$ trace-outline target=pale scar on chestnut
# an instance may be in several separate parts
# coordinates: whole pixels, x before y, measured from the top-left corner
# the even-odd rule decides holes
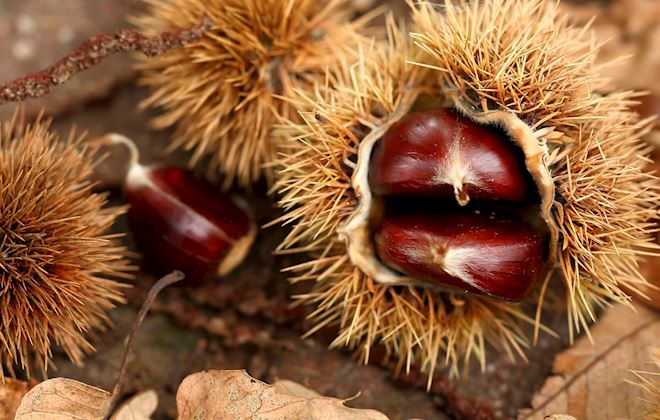
[[[548,256],[548,235],[529,219],[541,202],[535,184],[525,165],[525,155],[505,131],[493,126],[480,125],[450,109],[433,109],[408,113],[390,126],[374,144],[368,163],[368,184],[374,209],[370,220],[375,257],[387,268],[422,283],[514,301],[522,299],[533,287],[543,274]]]

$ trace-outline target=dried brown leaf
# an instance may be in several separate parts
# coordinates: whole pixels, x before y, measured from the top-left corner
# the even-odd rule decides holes
[[[26,382],[13,379],[5,379],[4,382],[0,382],[0,420],[13,420],[16,412],[24,395],[37,383],[35,382]]]
[[[158,404],[158,394],[153,390],[147,390],[139,393],[134,396],[121,405],[113,415],[110,420],[150,420],[157,408]]]
[[[83,420],[103,420],[109,408],[111,400],[111,394],[101,389],[68,378],[55,378],[43,382],[37,385],[24,396],[16,413],[15,420],[69,420],[73,418]]]
[[[312,419],[337,420],[344,419],[367,420],[381,420],[388,419],[385,415],[374,410],[358,409],[346,407],[343,400],[319,396],[315,396],[298,384],[292,388],[287,380],[284,385],[278,384],[270,385],[251,377],[243,370],[212,370],[189,375],[182,383],[177,393],[178,419],[183,420],[204,418],[223,419],[232,419],[257,418],[264,420],[275,419]]]
[[[300,384],[289,380],[278,380],[273,383],[273,386],[279,386],[283,388],[290,394],[296,396],[308,398],[312,398],[321,397],[319,393]]]
[[[640,390],[627,384],[624,379],[630,379],[630,370],[644,370],[652,350],[660,341],[660,313],[641,306],[636,307],[636,312],[626,306],[618,305],[609,309],[598,324],[591,331],[594,344],[590,343],[588,337],[583,337],[572,347],[557,355],[554,364],[554,375],[548,378],[540,391],[533,397],[531,410],[520,411],[519,419],[541,420],[551,413],[566,413],[581,419],[597,419],[636,418],[646,411]]]

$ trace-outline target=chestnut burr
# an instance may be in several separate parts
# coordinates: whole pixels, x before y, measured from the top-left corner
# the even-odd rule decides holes
[[[375,345],[391,355],[398,372],[415,366],[427,373],[429,390],[438,368],[456,375],[476,359],[485,370],[489,353],[524,354],[524,347],[538,340],[547,313],[565,305],[569,337],[588,331],[604,304],[631,304],[632,291],[646,292],[657,270],[644,279],[644,260],[659,256],[656,235],[660,182],[649,166],[651,148],[645,140],[654,123],[630,109],[639,98],[638,92],[613,90],[599,65],[598,46],[588,28],[573,25],[551,0],[490,0],[484,1],[410,2],[410,22],[389,25],[383,40],[355,50],[354,58],[329,68],[325,79],[313,89],[297,92],[296,100],[309,108],[284,120],[276,132],[286,138],[276,160],[280,173],[275,187],[283,213],[277,221],[292,227],[278,249],[305,256],[288,268],[292,281],[310,285],[296,300],[310,306],[311,334],[332,325],[338,333],[332,344],[357,350],[366,362]],[[533,241],[521,240],[518,244],[530,257],[521,256],[498,244],[531,230]],[[508,224],[519,226],[508,236],[498,230]],[[488,219],[477,232],[468,227],[481,223],[477,211]],[[534,340],[526,339],[529,324],[534,323]],[[456,214],[469,220],[458,223]],[[544,269],[536,271],[540,257]]]

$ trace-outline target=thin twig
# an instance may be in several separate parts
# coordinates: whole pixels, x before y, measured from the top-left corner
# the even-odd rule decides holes
[[[159,279],[151,288],[143,303],[126,342],[119,372],[115,385],[112,392],[112,399],[109,407],[108,416],[112,411],[120,394],[121,386],[127,367],[129,355],[132,349],[132,345],[135,337],[143,322],[146,315],[158,294],[165,288],[170,285],[184,279],[184,274],[179,271],[175,271]]]
[[[212,21],[205,15],[201,23],[193,28],[162,32],[158,36],[148,37],[133,30],[125,29],[106,34],[95,36],[86,41],[82,45],[47,69],[25,76],[0,86],[0,105],[9,102],[19,102],[29,98],[36,98],[46,95],[54,87],[65,83],[75,75],[94,66],[110,55],[118,52],[133,51],[138,51],[149,57],[157,56],[171,49],[181,47],[200,39],[204,31],[212,28]]]

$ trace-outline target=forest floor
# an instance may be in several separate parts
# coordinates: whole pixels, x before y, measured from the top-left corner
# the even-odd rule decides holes
[[[246,262],[229,276],[193,289],[176,287],[166,290],[158,297],[138,336],[125,382],[127,394],[148,388],[157,389],[160,399],[158,418],[172,418],[176,412],[174,397],[179,383],[188,374],[205,369],[245,369],[253,376],[268,382],[278,379],[289,379],[305,385],[322,394],[340,398],[359,396],[349,402],[349,406],[375,408],[393,419],[498,418],[515,417],[518,409],[529,406],[533,395],[551,372],[554,355],[567,346],[567,342],[543,334],[538,345],[527,350],[528,361],[513,363],[503,354],[491,352],[484,373],[475,365],[458,380],[449,380],[446,370],[436,373],[430,393],[426,391],[426,375],[414,370],[408,375],[393,376],[391,366],[376,353],[372,364],[364,366],[348,351],[327,348],[335,332],[327,330],[308,338],[301,338],[306,329],[305,308],[291,306],[290,296],[301,291],[301,286],[290,286],[281,270],[293,262],[292,257],[273,256],[272,251],[286,233],[284,228],[260,229],[257,241]],[[144,163],[155,162],[185,165],[188,157],[183,153],[165,155],[163,150],[170,133],[150,130],[148,124],[153,112],[139,110],[139,102],[147,96],[145,90],[136,85],[132,56],[116,55],[90,71],[83,73],[45,98],[26,102],[28,113],[34,116],[42,106],[54,119],[54,129],[65,136],[73,126],[93,136],[116,131],[136,140]],[[126,16],[138,12],[139,4],[136,0],[0,0],[0,78],[4,81],[46,67],[90,36],[127,26]],[[86,359],[83,366],[74,366],[61,354],[55,354],[56,369],[50,375],[69,377],[106,389],[114,384],[126,337],[154,277],[140,271],[133,287],[127,291],[128,304],[111,311],[114,326],[93,339],[97,352]],[[112,203],[122,205],[120,178],[125,171],[126,155],[117,150],[100,168],[100,180],[110,190]],[[263,225],[278,216],[273,197],[267,196],[265,186],[258,186],[251,192],[244,192],[256,210],[257,222]],[[566,319],[558,315],[545,320],[550,327],[565,337]],[[2,106],[0,118],[7,118],[13,111],[14,106]],[[129,231],[123,217],[114,228],[119,232]],[[593,2],[588,8],[608,7],[609,2]],[[574,11],[581,20],[587,5]],[[392,1],[395,7],[404,10],[403,1]],[[130,234],[125,239],[126,246],[133,247]]]

